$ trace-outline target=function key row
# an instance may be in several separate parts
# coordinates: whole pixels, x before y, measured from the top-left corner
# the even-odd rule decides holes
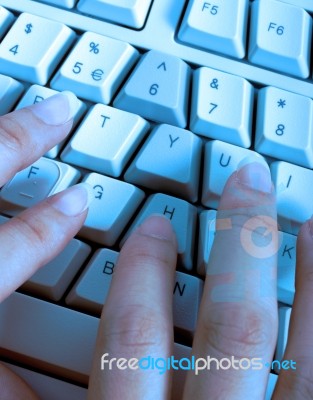
[[[275,70],[301,78],[308,78],[310,74],[310,60],[312,36],[312,18],[308,12],[299,7],[299,2],[270,0],[256,0],[252,2],[248,0],[237,0],[225,1],[217,0],[209,2],[201,0],[189,0],[187,9],[178,32],[178,40],[188,45],[196,46],[205,50],[221,53],[242,60],[246,55],[246,47],[248,48],[247,61],[263,67]],[[248,39],[249,6],[250,8],[250,30]]]

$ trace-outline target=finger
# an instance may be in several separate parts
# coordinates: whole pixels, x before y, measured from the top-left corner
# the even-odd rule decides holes
[[[184,394],[186,399],[193,397],[198,399],[217,398],[237,399],[250,398],[252,392],[255,399],[263,399],[269,370],[255,365],[255,358],[262,359],[266,362],[272,360],[277,332],[276,268],[277,236],[275,200],[269,170],[259,161],[246,165],[232,175],[225,186],[217,215],[215,240],[209,260],[203,298],[200,309],[198,324],[193,346],[194,359],[203,358],[207,360],[198,361],[198,366],[202,366],[202,371],[189,371]],[[217,361],[207,362],[208,356]],[[256,387],[261,388],[259,393],[255,392]]]
[[[67,243],[78,231],[81,227],[86,217],[86,210],[92,198],[92,191],[85,182],[74,186],[47,199],[35,206],[27,210],[0,226],[0,252],[3,262],[0,268],[0,302],[5,298],[25,281],[41,266],[47,263],[61,251]]]
[[[291,368],[287,370],[281,369],[273,398],[278,400],[282,398],[291,399],[311,399],[313,391],[313,373],[312,369],[313,349],[313,325],[312,312],[313,290],[313,220],[311,219],[302,226],[298,235],[297,248],[296,287],[295,297],[291,317],[287,347],[284,356],[284,360],[291,360],[295,362],[294,366],[296,369]]]
[[[7,182],[15,173],[31,164],[35,161],[47,151],[66,137],[69,132],[72,125],[72,119],[73,113],[76,108],[77,98],[70,92],[62,92],[34,105],[21,109],[0,117],[0,169],[1,173],[0,180],[0,186]]]
[[[28,400],[39,400],[38,396],[34,393],[22,378],[15,374],[9,369],[0,363],[0,386],[1,400],[21,400],[19,399]]]
[[[172,296],[177,247],[175,237],[169,221],[163,217],[152,216],[147,220],[131,235],[122,248],[114,274],[109,295],[102,313],[95,354],[88,394],[89,399],[101,398],[116,399],[166,399],[169,394],[170,387],[168,373],[162,374],[159,369],[140,370],[137,363],[137,369],[119,369],[114,362],[110,365],[107,361],[112,358],[141,359],[142,357],[167,358],[172,354],[173,335],[172,316]],[[102,354],[108,353],[103,359]]]

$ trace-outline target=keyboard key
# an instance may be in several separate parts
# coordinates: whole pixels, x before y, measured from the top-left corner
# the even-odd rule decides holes
[[[23,84],[10,77],[0,74],[0,115],[3,115],[9,112],[13,107],[24,90]]]
[[[279,325],[277,342],[275,354],[274,359],[279,361],[280,363],[283,359],[286,348],[288,338],[288,334],[290,322],[292,308],[290,307],[279,307],[278,313],[279,321]],[[280,369],[278,363],[274,363],[275,367],[275,371],[278,373]]]
[[[4,8],[5,7],[0,6],[0,39],[2,38],[7,31],[10,26],[13,22],[14,20],[14,16],[11,12]]]
[[[295,281],[296,259],[296,236],[284,232],[280,232],[280,247],[278,253],[278,258],[277,281],[278,279],[277,294],[278,300],[283,303],[290,305],[294,304],[293,303],[295,292]]]
[[[205,146],[204,173],[203,181],[202,198],[202,204],[207,207],[217,209],[219,200],[226,182],[229,177],[237,168],[240,161],[246,157],[260,157],[260,155],[256,152],[216,140],[208,142]]]
[[[30,14],[22,13],[18,18],[8,33],[0,44],[0,72],[15,78],[42,85],[46,84],[52,73],[75,38],[75,33],[68,27],[60,23]]]
[[[145,22],[152,0],[132,0],[128,1],[122,0],[80,0],[77,7],[79,11],[96,17],[101,18],[123,25],[138,29],[142,28]]]
[[[313,12],[313,4],[311,0],[279,0],[282,1],[285,3],[291,4],[296,6],[299,7],[303,8],[309,12]]]
[[[68,90],[73,92],[78,96],[91,101],[108,104],[117,90],[138,58],[138,51],[127,43],[90,32],[86,32],[82,36],[53,79],[51,83],[52,88],[58,90]]]
[[[108,294],[114,270],[118,256],[118,252],[108,249],[98,249],[94,254],[83,273],[75,284],[66,298],[66,302],[69,306],[74,307],[87,312],[100,315]]]
[[[310,58],[311,48],[310,43],[312,31],[312,20],[309,14],[302,9],[276,0],[255,0],[251,6],[250,40],[249,49],[249,60],[253,63],[302,78],[308,78],[310,71]]]
[[[176,271],[176,279],[174,287],[173,296],[174,296],[173,311],[174,325],[179,332],[188,337],[192,338],[196,329],[199,308],[202,296],[203,286],[203,281],[197,277]]]
[[[213,69],[203,67],[195,71],[193,81],[192,104],[190,122],[190,128],[194,132],[207,137],[224,141],[247,148],[251,145],[252,112],[254,91],[252,85],[243,78],[221,72]]]
[[[58,192],[70,186],[78,181],[81,173],[69,165],[42,157],[32,165],[19,172],[6,184],[2,187],[0,194],[0,208],[3,213],[13,216],[17,214],[24,209],[33,206],[48,196]]]
[[[313,148],[311,144],[313,140],[312,122],[313,118],[313,104],[312,99],[296,94],[272,87],[267,87],[260,90],[258,94],[258,107],[255,142],[255,150],[263,154],[298,164],[305,167],[313,168]]]
[[[198,197],[198,189],[201,154],[201,139],[189,131],[168,125],[160,125],[154,128],[154,129],[139,153],[126,172],[124,177],[126,181],[160,191],[164,191],[183,198],[192,202],[196,201]]]
[[[190,270],[193,268],[193,260],[194,244],[196,223],[197,211],[196,207],[183,200],[174,197],[159,193],[151,195],[145,203],[135,220],[119,245],[122,246],[131,232],[149,216],[153,214],[162,214],[170,219],[174,232],[175,232],[178,244],[178,261],[185,269]]]
[[[278,377],[279,376],[272,373],[270,373],[269,376],[266,393],[265,396],[265,400],[271,400],[274,392]]]
[[[187,123],[187,103],[189,90],[190,72],[190,67],[182,60],[173,56],[163,53],[155,51],[150,51],[143,56],[136,68],[118,95],[114,102],[114,106],[121,109],[138,114],[145,118],[159,122],[163,122],[183,128],[185,128]]]
[[[125,166],[145,135],[150,125],[140,116],[101,104],[97,104],[91,108],[88,114],[74,135],[65,148],[61,155],[61,159],[66,162],[72,163],[101,173],[115,177],[120,176]],[[92,139],[89,133],[92,132]]]
[[[204,277],[206,274],[207,267],[211,250],[213,243],[215,235],[216,225],[216,216],[217,212],[214,210],[205,210],[200,213],[199,218],[199,230],[198,247],[197,270],[198,274]]]
[[[272,179],[275,186],[277,202],[278,221],[282,230],[291,234],[297,235],[300,227],[307,219],[310,219],[313,213],[313,205],[312,201],[313,195],[313,188],[312,184],[313,180],[313,171],[308,169],[281,161],[271,163],[271,169]]]
[[[36,272],[26,283],[21,286],[23,290],[35,295],[39,295],[51,300],[57,301],[61,299],[73,279],[87,258],[91,251],[90,246],[76,239],[72,239],[62,252],[51,261]]]
[[[34,0],[36,1],[62,7],[65,8],[70,9],[74,7],[77,1],[78,0]]]
[[[37,394],[38,398],[48,400],[67,400],[71,399],[80,400],[87,400],[87,389],[43,374],[11,364],[5,363],[4,364],[18,375],[31,387],[33,391]]]
[[[247,26],[247,18],[249,5],[249,1],[245,0],[216,0],[212,3],[201,0],[189,0],[188,6],[179,32],[178,37],[182,42],[229,55],[238,58],[243,58],[245,55],[246,32]]]
[[[7,356],[11,359],[57,376],[87,384],[92,362],[99,320],[97,318],[19,293],[14,293],[0,304],[0,355]]]
[[[79,234],[83,237],[106,246],[110,246],[114,245],[116,241],[140,204],[144,197],[144,192],[135,186],[125,182],[121,181],[95,173],[91,173],[85,176],[84,181],[88,183],[93,187],[95,195],[95,199],[90,206],[88,214],[83,226]]]
[[[15,109],[19,109],[39,102],[55,94],[60,92],[53,90],[49,88],[38,85],[32,85],[27,91],[22,98]],[[73,126],[72,130],[74,129],[78,122],[81,118],[86,109],[86,105],[81,101],[77,98],[77,107],[74,113],[73,118]],[[51,158],[56,158],[58,154],[64,143],[68,139],[64,139],[64,140],[55,146],[46,153],[45,156]]]

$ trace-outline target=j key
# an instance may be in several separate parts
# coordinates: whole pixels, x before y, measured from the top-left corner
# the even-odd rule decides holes
[[[42,85],[46,84],[52,73],[75,38],[75,33],[68,27],[60,23],[30,14],[22,13],[18,18],[10,30],[1,43],[0,48],[0,72],[15,78]]]
[[[183,128],[185,128],[187,123],[187,105],[189,89],[190,73],[190,67],[183,61],[176,57],[155,51],[150,51],[143,56],[132,74],[118,95],[114,102],[114,106],[121,109],[138,114],[145,118],[159,122],[163,122]]]
[[[250,39],[249,50],[249,60],[254,63],[262,66],[280,71],[302,78],[308,78],[310,71],[310,58],[311,48],[310,43],[312,31],[312,20],[309,14],[301,8],[290,5],[280,1],[272,0],[256,0],[251,5]]]

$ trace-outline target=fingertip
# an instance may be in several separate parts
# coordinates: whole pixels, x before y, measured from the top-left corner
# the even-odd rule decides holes
[[[137,232],[143,235],[174,242],[176,239],[174,231],[172,225],[168,219],[164,215],[160,214],[153,214],[144,220],[144,222],[137,228]]]

